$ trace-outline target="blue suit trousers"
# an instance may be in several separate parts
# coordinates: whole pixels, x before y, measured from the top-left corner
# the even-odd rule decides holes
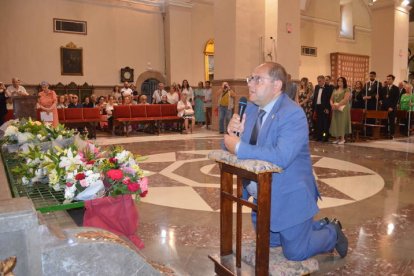
[[[337,239],[337,234],[334,226],[329,224],[325,225],[321,224],[318,220],[314,222],[312,218],[297,225],[283,230],[279,232],[274,232],[270,231],[270,247],[275,247],[282,246],[283,253],[286,258],[293,261],[299,261],[307,259],[315,255],[332,251],[335,247]],[[255,228],[256,226],[257,213],[253,211],[252,214],[252,221]]]

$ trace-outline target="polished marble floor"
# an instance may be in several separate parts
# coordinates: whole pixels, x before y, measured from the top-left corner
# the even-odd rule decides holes
[[[317,217],[339,217],[350,242],[350,253],[344,260],[335,254],[319,255],[320,271],[314,275],[414,275],[414,137],[386,141],[351,143],[342,146],[310,142],[314,172],[323,199],[319,204],[321,210]],[[137,134],[125,138],[104,136],[98,137],[97,144],[104,145],[121,144],[129,150],[148,157],[140,166],[149,172],[150,188],[147,198],[138,204],[141,219],[139,234],[146,244],[142,252],[150,261],[164,266],[171,275],[214,275],[213,266],[207,255],[219,253],[219,171],[215,163],[207,159],[208,152],[220,148],[221,136],[215,132],[198,128],[193,134],[183,134],[165,133],[158,136]],[[253,239],[254,232],[251,226],[249,213],[243,214],[243,240]]]

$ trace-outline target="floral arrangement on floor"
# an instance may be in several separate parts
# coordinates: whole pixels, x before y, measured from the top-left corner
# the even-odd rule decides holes
[[[32,145],[42,145],[42,148],[49,148],[52,142],[59,144],[65,144],[68,140],[72,141],[75,134],[74,130],[66,129],[63,125],[59,124],[57,127],[53,127],[51,124],[38,121],[34,121],[30,119],[17,120],[19,119],[9,121],[4,131],[4,135],[1,144],[8,146],[12,146],[9,151],[17,151],[19,148],[25,151]]]
[[[81,201],[89,200],[105,196],[113,196],[129,194],[134,195],[136,200],[146,196],[148,192],[148,181],[143,170],[139,166],[139,162],[145,159],[135,155],[119,146],[115,147],[111,147],[108,151],[104,151],[92,143],[76,139],[75,143],[66,148],[61,148],[57,146],[50,148],[46,152],[42,152],[37,146],[30,147],[27,151],[19,153],[19,158],[26,161],[24,163],[12,170],[24,185],[31,185],[39,183],[48,183],[50,187],[57,191],[64,190],[65,203],[75,200]]]

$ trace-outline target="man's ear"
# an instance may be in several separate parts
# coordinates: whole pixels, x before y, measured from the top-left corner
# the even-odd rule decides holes
[[[282,89],[283,84],[281,80],[275,80],[274,83],[275,89],[277,89],[277,91],[281,91]]]

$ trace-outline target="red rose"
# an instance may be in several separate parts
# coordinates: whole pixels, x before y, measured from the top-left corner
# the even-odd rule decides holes
[[[140,197],[145,197],[147,195],[148,191],[144,191],[144,192],[140,194]]]
[[[85,178],[85,174],[83,173],[78,173],[75,177],[75,179],[79,181],[80,180],[86,179]]]
[[[68,187],[72,187],[73,185],[73,183],[67,182],[66,185]]]
[[[138,191],[140,187],[141,186],[137,183],[129,183],[127,187],[129,191],[134,192]]]
[[[112,169],[107,172],[107,176],[111,179],[115,181],[118,181],[122,179],[123,178],[123,174],[121,170],[117,169]]]
[[[109,162],[112,163],[116,163],[117,161],[117,159],[113,157],[111,157],[110,159],[109,157]]]
[[[91,160],[85,163],[88,165],[93,165],[95,162],[95,160]]]

